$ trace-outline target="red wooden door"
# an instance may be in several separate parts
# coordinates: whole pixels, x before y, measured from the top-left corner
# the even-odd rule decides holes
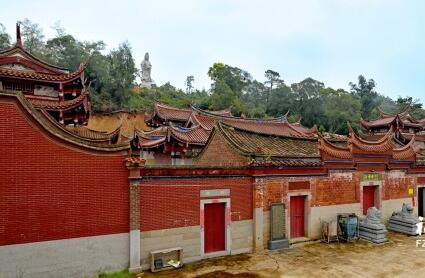
[[[295,196],[290,198],[290,220],[291,238],[301,237],[305,236],[304,225],[305,227],[305,196]]]
[[[213,203],[209,204],[205,204],[204,211],[204,248],[204,253],[212,252],[221,251],[225,250],[225,203]]]
[[[363,189],[363,214],[366,215],[367,213],[368,208],[376,206],[375,205],[375,191],[376,187],[374,186],[364,186]]]

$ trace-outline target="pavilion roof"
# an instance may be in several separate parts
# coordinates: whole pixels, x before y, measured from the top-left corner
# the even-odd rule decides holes
[[[0,76],[12,78],[16,78],[21,79],[38,81],[57,82],[68,82],[73,80],[81,76],[88,64],[81,64],[79,68],[75,71],[70,73],[57,74],[41,73],[29,70],[18,70],[14,69],[6,68],[0,66]]]
[[[67,110],[72,109],[82,104],[85,106],[86,111],[90,111],[90,106],[88,102],[88,91],[83,91],[82,93],[75,98],[70,100],[63,100],[63,101],[48,99],[44,99],[37,97],[33,97],[30,95],[26,95],[27,99],[31,102],[34,107],[39,109],[54,110],[54,111],[59,110]]]
[[[398,122],[399,125],[417,128],[421,128],[424,126],[418,120],[411,115],[408,108],[405,109],[405,110],[399,113],[393,114],[386,113],[381,110],[380,111],[380,117],[374,120],[361,120],[361,125],[365,127],[366,129],[383,127],[387,127],[392,124]]]

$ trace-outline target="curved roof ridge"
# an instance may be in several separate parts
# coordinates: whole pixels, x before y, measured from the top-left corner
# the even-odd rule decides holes
[[[24,54],[24,56],[27,55],[30,60],[34,60],[38,65],[46,67],[55,72],[60,73],[69,72],[69,69],[64,67],[57,66],[49,63],[35,56],[26,50],[22,46],[15,44],[14,46],[10,48],[0,52],[0,57],[2,56],[6,56],[9,54],[13,54],[17,52],[20,52]]]
[[[326,138],[325,138],[323,134],[319,133],[318,132],[319,140],[319,150],[320,150],[326,153],[331,156],[338,158],[344,159],[348,159],[352,158],[351,149],[351,148],[347,146],[347,147],[338,146],[332,143]]]
[[[233,116],[215,114],[214,111],[209,111],[201,109],[193,105],[191,105],[192,110],[196,112],[214,117],[227,119],[240,120],[251,121],[255,121],[262,122],[260,121],[269,122],[276,122],[283,121],[287,120],[287,114],[289,113],[289,109],[288,111],[285,115],[275,118],[269,118],[271,119],[263,118],[245,118]]]
[[[0,91],[0,96],[4,96],[14,98],[21,105],[22,109],[26,111],[31,117],[37,123],[52,136],[71,144],[88,149],[96,151],[112,152],[125,151],[129,149],[130,147],[129,143],[107,144],[98,142],[82,137],[76,135],[66,130],[63,126],[59,126],[55,124],[50,120],[41,112],[35,109],[32,105],[24,96],[21,92],[15,92],[11,93],[7,91]]]
[[[0,74],[13,77],[25,79],[36,80],[46,81],[59,82],[67,82],[79,77],[82,72],[84,71],[88,64],[81,64],[77,70],[72,72],[66,73],[55,74],[41,73],[30,71],[2,68],[0,66]]]
[[[317,138],[312,136],[302,134],[301,132],[296,130],[291,127],[291,124],[286,122],[280,123],[281,124],[285,124],[283,125],[287,126],[297,133],[297,135],[287,135],[274,133],[270,133],[258,131],[251,130],[251,129],[233,125],[231,121],[220,121],[220,120],[216,122],[235,129],[236,129],[251,133],[258,134],[260,134],[264,136],[271,136],[287,138],[299,139],[310,140],[317,140]]]

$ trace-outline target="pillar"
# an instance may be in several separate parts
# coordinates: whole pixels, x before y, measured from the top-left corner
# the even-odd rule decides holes
[[[128,157],[125,161],[126,166],[129,171],[129,240],[130,238],[129,247],[129,260],[130,258],[129,267],[129,272],[132,273],[139,272],[142,270],[141,265],[141,247],[140,240],[141,242],[140,219],[140,182],[141,178],[140,171],[144,166],[145,161],[138,157]]]
[[[263,227],[264,219],[263,205],[264,189],[263,180],[258,178],[254,178],[253,189],[253,205],[254,239],[254,251],[260,251],[264,249],[263,236]]]

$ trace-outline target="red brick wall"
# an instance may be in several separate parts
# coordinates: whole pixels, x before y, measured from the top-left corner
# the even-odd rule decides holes
[[[359,180],[349,174],[346,175],[342,174],[335,174],[337,175],[332,175],[328,178],[324,179],[317,179],[315,183],[313,183],[312,188],[313,192],[312,197],[312,206],[324,206],[333,205],[354,203],[359,202]]]
[[[141,182],[140,196],[141,208],[141,230],[146,231],[189,226],[199,225],[200,190],[209,189],[230,189],[231,195],[231,205],[232,221],[252,219],[252,178],[195,178],[193,179],[177,179],[147,180]]]
[[[51,137],[47,137],[35,123],[26,119],[20,107],[13,103],[4,103],[0,101],[0,140],[1,144],[0,165],[0,245],[40,241],[128,232],[128,173],[123,164],[123,156],[118,154],[106,156],[74,149]]]
[[[206,166],[210,165],[215,166],[240,166],[247,165],[248,159],[238,153],[230,147],[226,141],[219,132],[214,132],[212,139],[201,154],[199,158],[193,162],[197,165],[202,165]]]
[[[415,178],[411,176],[407,176],[403,173],[398,173],[400,174],[385,175],[383,187],[383,200],[395,199],[404,198],[409,198],[408,189],[409,187],[415,189],[416,185]]]

